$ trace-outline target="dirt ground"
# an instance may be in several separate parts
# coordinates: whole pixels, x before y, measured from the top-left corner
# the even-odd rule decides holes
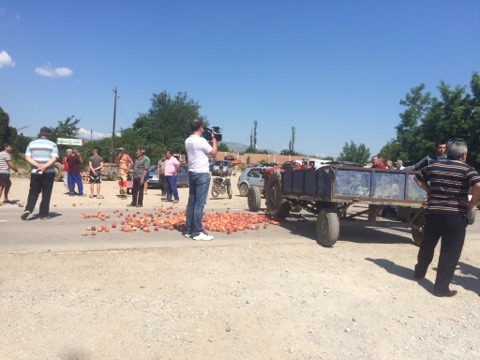
[[[298,234],[291,227],[261,230],[261,236],[253,237],[252,233],[239,234],[234,241],[224,234],[217,234],[214,241],[202,244],[183,238],[175,245],[100,251],[3,251],[0,255],[0,359],[365,359],[480,359],[480,221],[468,228],[467,239],[452,286],[458,293],[454,298],[436,298],[431,293],[436,273],[437,254],[424,281],[412,281],[412,270],[418,248],[411,244],[409,232],[402,228],[380,229],[356,225],[342,227],[340,239],[333,248],[320,247],[315,241],[315,222],[306,215]],[[61,183],[55,183],[52,207],[57,213],[74,207],[78,213],[99,208],[108,211],[125,206],[127,202],[119,200],[114,182],[104,182],[102,191],[106,199],[67,197]],[[0,206],[0,227],[3,233],[15,227],[38,226],[41,238],[42,221],[23,222],[19,219],[28,189],[28,180],[14,177],[10,198],[17,204]],[[239,197],[236,187],[233,199],[208,200],[207,209],[246,209],[246,198]],[[145,199],[145,209],[161,205],[159,191],[151,189]],[[180,209],[185,208],[188,189],[180,189]],[[18,220],[4,220],[12,212],[18,213]],[[57,219],[49,220],[53,227]]]

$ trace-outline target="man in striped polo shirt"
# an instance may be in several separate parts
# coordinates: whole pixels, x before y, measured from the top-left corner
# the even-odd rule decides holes
[[[25,154],[25,159],[31,166],[31,172],[30,185],[28,197],[24,212],[21,216],[21,220],[26,220],[33,211],[37,202],[39,194],[42,193],[42,199],[40,204],[39,215],[41,220],[45,220],[49,219],[49,212],[50,200],[53,187],[55,172],[54,164],[59,155],[57,145],[49,139],[51,132],[50,128],[46,127],[42,127],[37,139],[28,144]]]
[[[418,253],[414,275],[415,279],[423,279],[433,258],[435,248],[440,238],[442,238],[437,273],[433,292],[436,297],[450,297],[455,295],[457,291],[448,289],[463,248],[468,219],[467,215],[473,210],[480,199],[480,176],[474,168],[465,163],[467,156],[467,144],[462,141],[456,141],[448,146],[447,153],[447,159],[433,162],[418,173],[415,179],[417,183],[428,195],[425,225],[425,236]],[[474,194],[469,202],[468,198],[468,191],[471,186]]]

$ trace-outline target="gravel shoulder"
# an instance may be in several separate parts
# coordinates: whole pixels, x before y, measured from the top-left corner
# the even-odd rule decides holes
[[[11,242],[8,247],[0,248],[0,352],[5,359],[404,359],[408,358],[453,359],[480,359],[480,222],[467,229],[467,240],[451,287],[459,292],[454,298],[436,298],[431,293],[435,276],[438,251],[424,281],[411,281],[417,250],[410,242],[410,234],[401,228],[379,229],[356,225],[342,227],[340,238],[334,248],[323,248],[315,242],[315,223],[311,217],[297,226],[295,218],[283,226],[228,236],[220,233],[211,243],[200,244],[180,237],[177,232],[164,231],[161,239],[153,245],[138,234],[126,239],[134,245],[121,249],[103,249],[92,246],[73,229],[83,227],[83,222],[68,224],[56,216],[45,225],[39,220],[22,222],[19,218],[22,210],[18,205],[0,206],[1,242]],[[115,184],[104,182],[105,199],[69,198],[60,184],[56,182],[51,211],[66,215],[75,212],[111,211],[126,206],[117,196]],[[22,239],[22,234],[37,230],[39,238],[55,226],[68,230],[64,236],[77,243],[71,250],[55,250],[34,246],[25,251],[15,251],[13,237],[34,243],[34,239]],[[207,210],[246,209],[246,198],[236,196],[232,199],[208,200]],[[23,203],[28,189],[28,180],[15,178],[11,198]],[[147,209],[161,204],[157,189],[149,191],[144,204]],[[185,207],[188,189],[181,189],[179,208]],[[96,242],[108,242],[107,238],[97,237]]]

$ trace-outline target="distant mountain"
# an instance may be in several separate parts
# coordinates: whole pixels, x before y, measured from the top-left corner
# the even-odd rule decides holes
[[[237,152],[242,153],[250,146],[241,143],[225,141],[222,141],[222,143],[226,145],[230,150],[232,152]],[[279,154],[279,152],[274,150],[266,149],[265,150],[270,154]],[[265,149],[258,149],[262,151]]]

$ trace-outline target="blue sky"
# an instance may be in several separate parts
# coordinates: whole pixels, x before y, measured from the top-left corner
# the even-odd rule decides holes
[[[117,129],[130,127],[137,116],[150,108],[152,94],[167,91],[172,95],[184,91],[202,106],[201,114],[206,115],[211,124],[222,127],[225,140],[249,144],[252,123],[258,120],[257,143],[259,147],[279,151],[288,147],[292,126],[296,127],[295,150],[304,153],[337,156],[346,142],[364,143],[374,154],[393,137],[403,108],[398,103],[410,89],[422,83],[434,94],[441,80],[451,85],[468,85],[473,71],[480,72],[480,0],[331,1],[203,0],[139,1],[52,1],[0,0],[0,105],[10,116],[10,123],[28,135],[35,135],[41,126],[54,126],[71,115],[81,119],[80,126],[90,132],[112,134],[114,86],[118,86]]]

